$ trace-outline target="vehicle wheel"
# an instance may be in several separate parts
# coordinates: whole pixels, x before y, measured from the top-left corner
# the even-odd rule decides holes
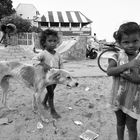
[[[107,72],[108,64],[108,58],[115,53],[117,52],[114,50],[105,50],[99,54],[97,61],[98,66],[102,71],[106,73]]]
[[[92,52],[90,55],[90,59],[96,59],[98,54],[96,53],[98,52]]]

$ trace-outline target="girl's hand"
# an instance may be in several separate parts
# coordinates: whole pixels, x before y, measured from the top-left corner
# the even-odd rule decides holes
[[[139,75],[135,73],[132,74],[128,73],[123,73],[121,74],[120,75],[120,76],[127,80],[136,84],[140,84],[140,75]]]
[[[132,68],[140,68],[140,60],[135,59],[133,60],[128,63],[128,67],[131,69]]]

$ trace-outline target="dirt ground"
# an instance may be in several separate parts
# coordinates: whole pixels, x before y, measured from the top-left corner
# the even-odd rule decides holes
[[[115,127],[116,123],[116,119],[114,114],[111,110],[109,106],[110,91],[111,87],[112,81],[111,77],[106,77],[105,73],[101,72],[97,66],[96,60],[85,60],[83,61],[73,62],[69,62],[65,63],[65,68],[69,70],[73,75],[75,79],[79,82],[79,86],[75,88],[68,88],[63,85],[57,85],[55,92],[55,106],[57,111],[62,117],[58,120],[53,120],[50,114],[49,110],[44,110],[46,118],[50,121],[48,122],[43,122],[32,110],[32,91],[21,85],[15,81],[12,81],[11,87],[9,91],[8,100],[8,105],[12,108],[16,108],[16,111],[8,111],[1,107],[0,110],[0,140],[80,140],[79,135],[88,129],[93,131],[99,134],[98,140],[117,140],[116,133],[116,129]],[[8,123],[2,123],[2,118],[8,118]],[[38,122],[42,123],[42,128],[38,129]],[[140,123],[138,121],[138,132],[140,136]],[[126,129],[125,136],[125,140],[128,140],[127,133]],[[80,121],[82,124],[76,124],[75,120],[76,121]],[[42,97],[43,99],[44,93]]]

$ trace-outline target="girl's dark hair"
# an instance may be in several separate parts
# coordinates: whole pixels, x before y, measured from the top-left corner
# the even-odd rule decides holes
[[[59,36],[57,31],[51,29],[47,29],[43,31],[42,30],[40,37],[40,45],[41,49],[43,49],[44,50],[46,46],[45,44],[46,42],[47,37],[50,35],[52,35],[58,38],[59,41]]]
[[[123,24],[119,27],[118,31],[115,31],[113,35],[113,36],[116,41],[116,42],[120,43],[122,38],[123,33],[124,34],[129,35],[133,33],[139,33],[140,35],[140,26],[135,22],[128,22]]]

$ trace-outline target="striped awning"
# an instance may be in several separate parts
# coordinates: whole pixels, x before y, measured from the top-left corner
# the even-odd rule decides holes
[[[47,11],[46,14],[41,17],[40,17],[35,21],[42,22],[54,22],[69,23],[90,23],[93,22],[84,15],[80,12],[78,11],[63,11],[65,12],[59,11]]]

